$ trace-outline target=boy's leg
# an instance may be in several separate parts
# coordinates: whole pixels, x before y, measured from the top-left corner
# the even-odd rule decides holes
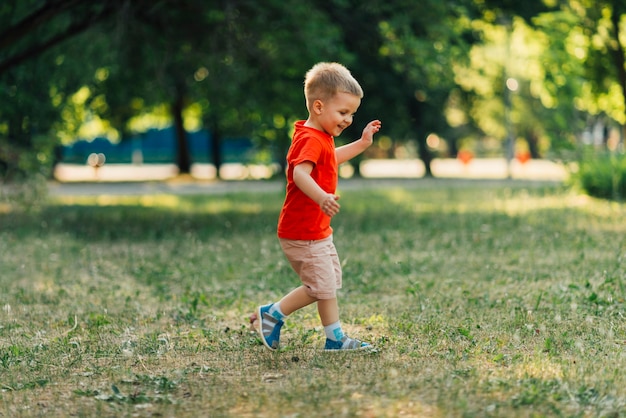
[[[318,312],[323,326],[327,326],[336,322],[339,321],[339,314],[337,298],[319,300],[317,304],[318,308]]]
[[[370,344],[346,336],[343,331],[339,319],[339,312],[337,298],[318,300],[318,310],[327,337],[325,347],[325,351],[334,351],[357,350],[371,348]]]
[[[320,317],[327,339],[335,341],[341,341],[344,335],[339,318],[339,314],[337,298],[318,300],[318,310]]]
[[[285,317],[297,310],[318,300],[308,295],[304,286],[295,289],[284,297],[277,303],[261,306],[257,310],[257,316],[258,320],[257,329],[262,339],[264,345],[271,350],[275,350],[279,348],[281,327],[283,326]]]
[[[279,303],[280,309],[285,316],[289,315],[297,310],[309,305],[318,300],[308,294],[306,289],[304,286],[300,286],[292,291],[281,299]]]

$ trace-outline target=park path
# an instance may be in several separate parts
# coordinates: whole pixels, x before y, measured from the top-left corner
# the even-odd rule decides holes
[[[166,181],[134,182],[122,182],[118,183],[104,182],[69,183],[51,182],[48,187],[50,196],[83,196],[116,195],[123,196],[168,194],[187,195],[275,192],[280,193],[284,191],[285,184],[284,179],[270,180],[203,181],[175,179]],[[560,184],[561,182],[549,180],[491,179],[476,179],[448,178],[444,179],[430,178],[408,179],[374,179],[354,178],[339,180],[339,191],[362,189],[382,189],[394,187],[413,189],[439,187],[445,188],[466,187],[500,187],[508,185],[515,185],[523,187],[537,187]]]
[[[55,174],[58,181],[50,183],[49,190],[51,195],[132,195],[167,194],[217,194],[243,192],[281,192],[284,188],[284,179],[269,180],[256,176],[252,166],[233,165],[223,172],[223,180],[217,180],[213,177],[204,176],[207,167],[198,166],[191,176],[178,176],[174,165],[118,165],[112,164],[103,166],[97,171],[87,165],[60,165]],[[340,191],[352,188],[383,188],[399,186],[407,188],[440,186],[451,187],[458,185],[480,184],[481,186],[498,185],[509,182],[531,185],[562,182],[568,175],[562,166],[546,160],[533,160],[523,164],[514,161],[512,166],[508,167],[506,161],[501,159],[477,159],[468,164],[463,164],[455,159],[438,159],[432,162],[433,172],[436,178],[425,178],[419,160],[369,160],[361,163],[362,178],[341,178],[339,185]],[[254,180],[242,180],[247,178]]]

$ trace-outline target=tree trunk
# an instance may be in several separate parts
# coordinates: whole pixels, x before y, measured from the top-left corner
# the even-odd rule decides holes
[[[191,170],[191,161],[188,141],[187,134],[184,128],[183,118],[182,113],[184,105],[184,100],[183,95],[180,90],[177,90],[175,100],[172,106],[172,115],[174,120],[174,124],[177,148],[177,152],[176,161],[180,174],[189,174]]]
[[[422,161],[425,167],[425,177],[433,177],[431,166],[431,163],[433,158],[431,153],[428,148],[426,141],[426,133],[423,128],[422,119],[422,110],[420,107],[420,103],[412,96],[410,96],[408,105],[412,122],[414,126],[417,137],[418,153],[419,157]]]
[[[220,170],[223,162],[222,155],[222,135],[220,129],[218,125],[217,117],[212,118],[211,127],[210,154],[210,159],[214,166],[216,170],[216,178],[219,179],[220,177]]]
[[[540,158],[538,143],[539,139],[535,132],[531,130],[525,137],[529,150],[529,151],[531,158],[536,159]]]
[[[456,158],[458,154],[459,151],[458,146],[458,139],[453,139],[447,141],[447,142],[449,149],[449,155],[452,157]]]
[[[626,104],[626,71],[625,64],[624,47],[620,41],[620,20],[622,15],[615,5],[611,15],[611,19],[613,27],[613,34],[616,47],[611,49],[616,69],[617,69],[618,79],[623,96],[624,103]],[[626,125],[621,125],[621,140],[626,139]]]

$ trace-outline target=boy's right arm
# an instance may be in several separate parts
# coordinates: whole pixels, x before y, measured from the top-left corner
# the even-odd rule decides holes
[[[313,179],[310,174],[315,166],[310,162],[304,162],[295,166],[293,172],[293,180],[297,187],[310,198],[317,203],[325,214],[331,217],[337,214],[339,211],[340,206],[338,202],[339,196],[325,192]]]

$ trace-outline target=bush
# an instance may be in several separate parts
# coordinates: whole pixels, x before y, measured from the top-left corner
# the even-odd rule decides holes
[[[53,166],[59,159],[60,148],[56,147],[56,143],[49,136],[43,135],[36,135],[29,139],[29,145],[27,146],[15,140],[11,141],[7,138],[0,136],[0,184],[22,183],[28,181],[32,177],[43,176],[49,179],[52,174]]]
[[[579,169],[575,176],[576,179],[584,191],[591,196],[605,199],[622,200],[626,197],[626,155],[613,153],[586,155],[579,164]]]

